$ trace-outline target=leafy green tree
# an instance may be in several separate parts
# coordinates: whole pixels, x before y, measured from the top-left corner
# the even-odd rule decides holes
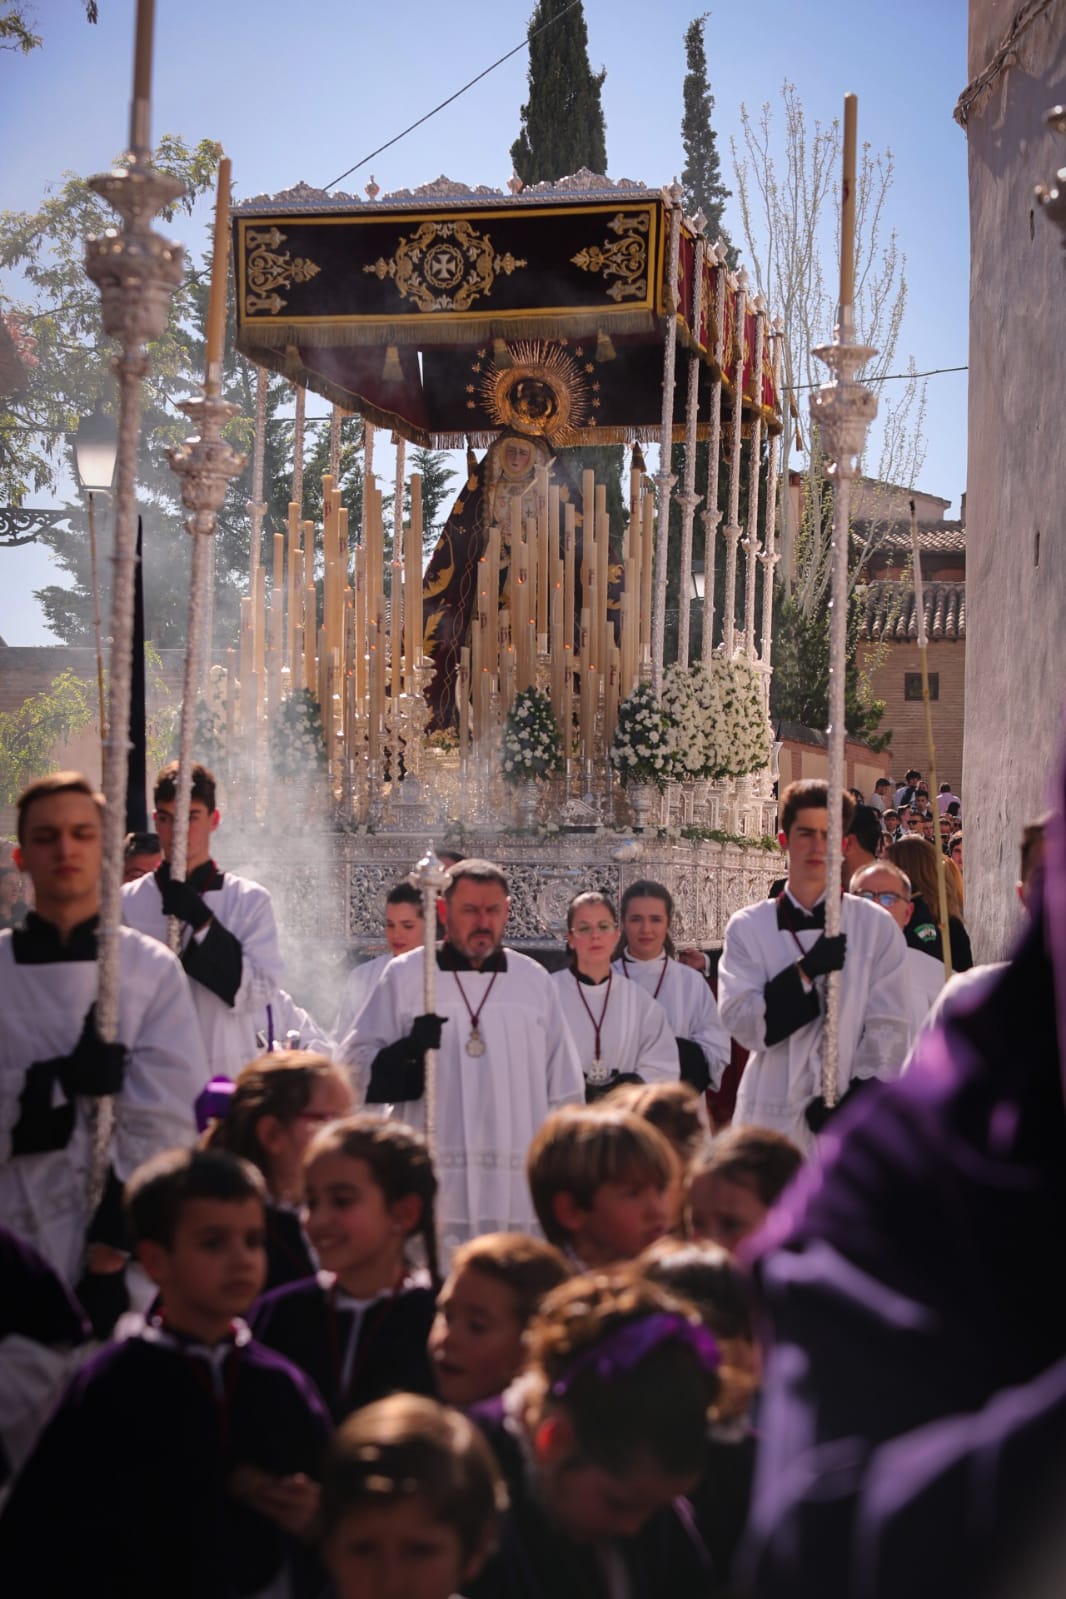
[[[691,215],[702,209],[708,223],[707,236],[711,243],[720,237],[730,251],[730,265],[735,265],[735,254],[723,220],[724,204],[732,192],[722,182],[716,135],[712,122],[715,101],[710,89],[705,44],[705,27],[709,15],[705,13],[691,22],[685,33],[685,43],[687,71],[683,86],[684,110],[682,122],[682,138],[686,162],[681,175],[685,209]]]
[[[25,786],[52,769],[54,747],[92,724],[99,711],[95,687],[68,670],[59,674],[46,689],[27,698],[16,711],[0,713],[0,804],[12,805]]]
[[[457,474],[448,464],[448,456],[446,452],[415,448],[410,457],[411,470],[422,474],[423,544],[425,550],[432,549],[451,502],[450,484]]]
[[[521,130],[510,151],[516,174],[526,186],[543,181],[553,181],[585,167],[596,173],[607,173],[605,126],[601,98],[605,69],[593,74],[589,61],[587,29],[582,4],[572,5],[569,0],[539,0],[529,23],[529,98],[521,110]]]

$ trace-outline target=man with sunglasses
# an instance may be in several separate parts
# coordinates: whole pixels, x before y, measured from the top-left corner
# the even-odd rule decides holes
[[[903,933],[913,916],[912,886],[905,873],[889,861],[880,861],[862,869],[852,878],[849,892],[877,904],[887,911]],[[944,981],[944,965],[929,958],[924,950],[906,947],[904,972],[911,1025],[912,1042],[917,1035],[931,1006],[937,998]]]

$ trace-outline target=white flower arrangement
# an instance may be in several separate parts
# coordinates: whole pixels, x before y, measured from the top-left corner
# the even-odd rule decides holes
[[[547,777],[562,767],[562,744],[559,726],[547,696],[534,687],[517,693],[507,716],[502,737],[501,754],[502,774],[505,782],[514,784]]]
[[[673,761],[668,775],[671,780],[681,782],[705,779],[715,781],[743,775],[766,766],[770,755],[770,727],[764,710],[761,677],[754,665],[742,657],[729,662],[720,653],[707,665],[697,663],[687,669],[675,663],[665,673],[662,706],[672,732]]]
[[[711,753],[710,740],[713,734],[713,713],[716,702],[713,680],[700,665],[688,669],[675,662],[665,673],[661,706],[672,724],[674,739],[674,758],[671,776],[676,781],[696,780],[707,776]]]
[[[326,770],[327,760],[322,720],[317,702],[309,690],[303,689],[285,700],[269,728],[269,745],[273,776],[296,781],[319,775]]]
[[[717,655],[711,663],[717,701],[709,744],[708,775],[715,779],[740,776],[766,766],[770,758],[771,732],[764,707],[760,675],[752,663],[742,658],[729,661]]]
[[[640,684],[621,706],[610,753],[611,762],[618,772],[623,785],[651,783],[662,790],[673,774],[675,757],[675,729],[669,713],[657,702],[650,684]]]

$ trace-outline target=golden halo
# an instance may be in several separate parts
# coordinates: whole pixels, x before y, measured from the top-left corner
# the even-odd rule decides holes
[[[500,368],[494,361],[486,364],[480,382],[481,403],[496,426],[543,437],[561,446],[585,423],[589,405],[589,388],[587,378],[576,358],[558,344],[520,342],[507,346],[513,364]]]

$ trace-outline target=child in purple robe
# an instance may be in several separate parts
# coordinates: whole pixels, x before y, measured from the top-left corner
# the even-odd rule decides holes
[[[17,1481],[0,1521],[0,1564],[9,1598],[66,1599],[75,1593],[82,1599],[227,1599],[278,1592],[290,1568],[299,1568],[299,1539],[309,1539],[318,1504],[317,1478],[330,1431],[328,1415],[309,1381],[283,1359],[256,1342],[240,1318],[260,1288],[265,1268],[262,1178],[249,1164],[222,1153],[184,1150],[161,1155],[137,1170],[127,1188],[127,1214],[139,1261],[159,1287],[158,1313],[131,1335],[108,1347],[76,1375]]]
[[[718,1392],[716,1346],[691,1307],[625,1269],[574,1278],[549,1295],[531,1331],[527,1370],[500,1399],[475,1407],[471,1414],[485,1432],[503,1471],[510,1500],[498,1551],[464,1592],[471,1599],[610,1599],[623,1592],[631,1599],[703,1599],[718,1592],[715,1574],[684,1495],[694,1487],[703,1469],[708,1412]]]
[[[498,1513],[507,1500],[493,1455],[476,1427],[463,1416],[424,1397],[404,1394],[367,1406],[339,1429],[324,1475],[321,1514],[323,1559],[333,1581],[328,1599],[449,1599],[475,1577],[495,1543]]]
[[[265,1291],[314,1276],[318,1265],[302,1224],[300,1209],[304,1198],[303,1157],[318,1128],[349,1113],[353,1099],[346,1072],[327,1058],[305,1050],[286,1050],[264,1055],[241,1070],[234,1082],[216,1079],[207,1092],[214,1095],[211,1121],[203,1142],[206,1148],[222,1149],[248,1160],[261,1171],[267,1186],[266,1236],[267,1268]]]
[[[324,1395],[336,1422],[365,1404],[399,1390],[433,1394],[436,1389],[426,1344],[435,1314],[437,1268],[434,1208],[437,1180],[424,1139],[406,1125],[362,1115],[323,1128],[310,1143],[305,1164],[307,1229],[322,1268],[316,1277],[280,1288],[262,1299],[252,1316],[256,1336],[304,1370]],[[408,1258],[409,1241],[417,1235],[422,1241],[429,1273],[415,1268]]]

